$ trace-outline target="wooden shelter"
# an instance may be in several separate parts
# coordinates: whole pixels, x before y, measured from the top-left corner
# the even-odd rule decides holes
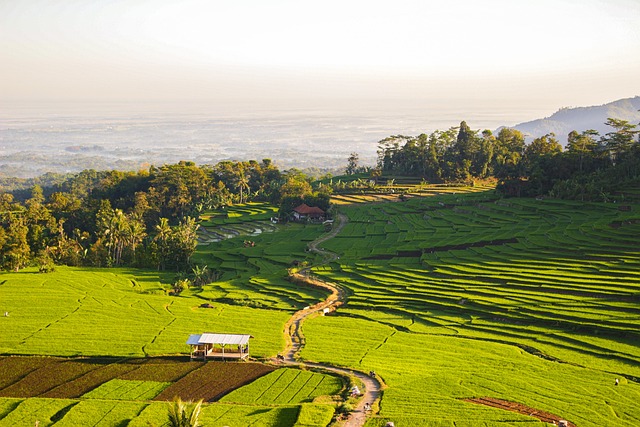
[[[320,221],[324,220],[325,212],[321,208],[317,207],[311,207],[303,203],[302,204],[293,209],[293,215],[295,219],[299,221],[307,219],[312,220]]]
[[[191,360],[206,360],[210,359],[229,360],[246,360],[249,356],[249,339],[253,337],[251,335],[231,334],[204,333],[202,334],[194,334],[190,335],[186,343],[191,346]]]

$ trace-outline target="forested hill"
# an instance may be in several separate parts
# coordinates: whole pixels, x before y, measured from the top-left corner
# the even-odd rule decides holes
[[[621,99],[604,105],[561,109],[549,117],[519,124],[513,127],[532,139],[537,138],[553,132],[561,143],[566,143],[568,134],[574,130],[581,132],[592,129],[603,135],[611,130],[605,124],[607,118],[614,118],[636,123],[640,122],[640,95],[632,98]]]

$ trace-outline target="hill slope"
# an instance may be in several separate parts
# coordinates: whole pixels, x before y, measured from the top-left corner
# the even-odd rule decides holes
[[[607,119],[611,117],[630,121],[632,123],[640,123],[640,95],[632,98],[621,99],[604,105],[572,108],[562,108],[549,117],[518,124],[514,128],[520,130],[528,136],[535,138],[552,132],[556,134],[561,144],[565,145],[568,133],[573,130],[582,131],[590,129],[595,129],[603,135],[612,130],[604,124]]]

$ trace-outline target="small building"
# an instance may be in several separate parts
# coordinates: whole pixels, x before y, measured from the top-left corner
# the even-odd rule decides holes
[[[251,335],[233,334],[204,333],[202,334],[191,334],[186,344],[191,346],[191,360],[210,360],[214,359],[223,360],[246,360],[249,356],[249,339],[253,337]]]
[[[311,207],[303,203],[292,210],[295,220],[300,221],[304,220],[323,221],[325,217],[325,212],[321,208],[317,207]]]

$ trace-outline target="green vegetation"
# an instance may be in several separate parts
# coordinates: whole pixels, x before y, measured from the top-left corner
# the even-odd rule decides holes
[[[258,357],[275,355],[282,347],[284,341],[281,330],[272,326],[284,324],[289,316],[287,312],[216,303],[214,308],[199,308],[204,301],[198,289],[190,289],[177,298],[166,295],[166,286],[160,281],[164,276],[156,272],[120,269],[82,269],[60,266],[53,274],[39,274],[31,270],[2,274],[0,289],[1,310],[9,313],[9,317],[1,317],[3,332],[0,336],[0,353],[72,356],[146,356],[183,353],[189,349],[185,344],[189,334],[207,331],[221,331],[252,334],[251,354]]]
[[[640,375],[640,351],[638,347],[640,318],[637,303],[640,293],[640,219],[637,206],[622,210],[615,204],[590,204],[552,200],[516,199],[502,200],[490,192],[415,199],[393,204],[357,204],[341,207],[351,220],[339,235],[322,246],[341,255],[338,263],[314,269],[314,273],[346,288],[349,295],[348,304],[331,316],[318,317],[304,323],[305,345],[302,358],[377,372],[389,387],[383,396],[381,418],[413,425],[451,424],[471,419],[491,424],[527,419],[523,416],[461,401],[464,397],[489,396],[518,402],[565,417],[581,426],[613,425],[637,425],[640,415],[634,402],[640,399],[640,388],[635,381]],[[614,378],[624,381],[624,387],[615,387]]]
[[[493,177],[499,180],[498,188],[502,193],[512,196],[535,196],[551,194],[555,197],[594,201],[637,200],[637,189],[640,185],[640,131],[636,125],[623,120],[609,118],[605,124],[611,127],[612,131],[598,138],[598,131],[570,132],[565,151],[552,133],[539,137],[526,144],[524,135],[519,130],[503,128],[494,136],[490,130],[474,131],[463,120],[459,127],[414,137],[399,135],[387,137],[379,142],[377,169],[371,173],[376,182],[381,175],[406,175],[421,178],[433,183],[448,182],[468,182]],[[353,154],[349,159],[349,166],[353,164]]]
[[[293,223],[269,225],[268,231],[264,231],[262,218],[274,210],[271,204],[255,204],[239,205],[220,211],[206,212],[205,217],[210,218],[203,227],[203,233],[210,235],[216,233],[222,228],[227,232],[233,231],[234,237],[222,241],[201,244],[193,258],[195,262],[220,273],[216,281],[198,291],[198,297],[230,303],[255,307],[276,308],[284,310],[299,309],[324,298],[325,292],[309,288],[302,288],[287,281],[287,269],[300,262],[307,259],[306,245],[324,231],[320,225],[305,225]],[[220,215],[229,215],[229,225],[220,222]],[[254,230],[249,237],[239,230]],[[247,244],[247,239],[251,239],[252,245]]]
[[[294,427],[320,427],[327,426],[331,421],[334,414],[334,407],[330,405],[304,404],[300,404],[300,411]]]
[[[0,396],[0,425],[33,425],[37,419],[41,425],[90,425],[111,426],[120,425],[131,420],[132,425],[161,424],[173,406],[165,403],[177,398],[187,401],[203,400],[213,402],[233,390],[237,390],[245,400],[231,399],[242,406],[223,403],[209,403],[203,406],[201,415],[204,425],[214,422],[240,426],[250,422],[267,425],[293,425],[303,402],[311,402],[315,397],[339,392],[342,385],[340,380],[334,377],[293,369],[281,369],[283,375],[270,376],[275,367],[257,363],[245,363],[187,362],[185,358],[105,359],[92,358],[72,359],[49,357],[24,357],[13,356],[0,358],[0,370],[3,381]],[[332,417],[332,405],[309,403],[304,408],[306,423]],[[279,396],[274,399],[251,397],[251,393],[273,393],[276,388],[280,389]],[[151,399],[165,402],[161,404],[151,403]],[[252,384],[257,377],[260,383]],[[271,379],[265,384],[263,378]],[[86,366],[81,372],[79,366]],[[17,398],[3,396],[22,396]]]
[[[183,402],[180,398],[176,398],[170,407],[168,415],[169,419],[169,427],[198,427],[201,425],[199,421],[202,405],[202,400],[201,400],[192,405],[190,402]]]
[[[0,193],[0,269],[17,271],[28,266],[38,266],[41,272],[54,271],[56,265],[109,267],[116,266],[153,267],[162,270],[189,272],[193,267],[190,258],[196,248],[196,231],[199,226],[197,219],[207,210],[217,209],[254,200],[289,206],[302,200],[322,200],[328,208],[329,197],[313,191],[308,177],[296,170],[281,172],[267,158],[260,163],[255,161],[243,162],[221,162],[215,165],[196,166],[193,162],[180,162],[174,165],[165,165],[136,173],[116,171],[98,172],[91,170],[67,177],[45,189],[35,185],[28,196],[22,192]]]
[[[398,426],[544,425],[531,417],[464,401],[478,396],[504,399],[563,416],[581,427],[610,425],[633,426],[640,423],[640,348],[640,246],[640,206],[631,203],[624,188],[625,203],[593,203],[547,199],[505,199],[491,188],[491,181],[460,186],[428,183],[419,176],[376,176],[323,182],[324,195],[336,191],[335,202],[350,220],[337,236],[320,246],[341,256],[328,265],[318,265],[321,257],[307,251],[307,245],[325,231],[321,225],[270,222],[280,204],[309,196],[310,184],[295,172],[279,175],[280,182],[267,197],[266,165],[253,164],[263,175],[231,162],[208,171],[187,163],[151,171],[149,176],[107,174],[85,186],[93,196],[78,196],[79,209],[69,207],[51,193],[44,202],[37,191],[22,205],[3,197],[3,266],[22,271],[0,274],[0,329],[0,354],[59,357],[0,357],[0,425],[24,425],[143,425],[164,423],[173,397],[204,402],[200,418],[203,425],[326,425],[335,409],[317,396],[337,394],[343,387],[338,379],[313,372],[274,368],[263,364],[187,362],[185,341],[190,333],[209,332],[251,333],[251,356],[267,359],[283,349],[282,329],[292,312],[323,299],[327,292],[299,286],[287,280],[287,268],[318,263],[311,273],[342,286],[348,299],[335,313],[306,320],[302,326],[305,339],[302,358],[378,373],[386,385],[378,413],[368,422],[371,427],[394,421]],[[549,136],[524,152],[521,158],[507,156],[495,165],[478,156],[470,165],[450,156],[445,169],[462,179],[486,168],[504,172],[502,190],[509,181],[523,189],[545,174],[524,181],[520,167],[538,166],[558,155]],[[229,201],[244,203],[200,205],[205,195],[183,192],[176,184],[189,177],[210,190],[213,178],[237,173]],[[82,265],[152,265],[161,271],[117,267],[105,269],[59,265],[68,261],[46,248],[78,248]],[[200,227],[196,253],[176,252],[177,242],[196,242],[170,236],[195,230]],[[456,153],[472,153],[473,132],[466,128],[455,137]],[[621,142],[616,169],[632,158],[634,148]],[[148,210],[132,195],[139,193],[156,197]],[[518,135],[504,131],[502,143],[518,145]],[[142,241],[127,234],[142,223]],[[76,228],[83,217],[95,230]],[[260,176],[266,180],[254,188],[251,180]],[[182,277],[167,271],[184,266]],[[112,226],[120,227],[124,234],[115,238]],[[178,359],[149,357],[181,354]],[[200,224],[186,218],[197,213]],[[79,359],[62,359],[58,356],[83,356]],[[186,283],[178,293],[175,283]]]
[[[136,402],[108,401],[81,401],[71,407],[55,425],[65,427],[73,427],[83,425],[90,425],[102,427],[106,427],[119,425],[125,421],[135,418],[146,406],[144,403]]]
[[[295,369],[285,368],[273,372],[255,381],[224,396],[220,401],[224,402],[268,404],[291,404],[309,402],[318,396],[338,394],[344,386],[341,379],[328,375]]]
[[[65,399],[51,399],[33,398],[24,400],[8,399],[0,399],[0,407],[9,407],[13,409],[0,419],[0,426],[4,427],[27,426],[32,426],[39,421],[39,426],[48,427],[59,421],[67,412],[79,402]]]
[[[299,410],[297,406],[283,406],[279,407],[251,405],[232,405],[218,403],[214,404],[203,405],[199,419],[203,426],[218,426],[241,427],[252,425],[268,427],[275,427],[288,425],[292,426],[295,422]],[[150,404],[135,418],[126,425],[132,427],[147,427],[151,425],[161,424],[166,419],[170,403],[166,402],[155,402]]]

